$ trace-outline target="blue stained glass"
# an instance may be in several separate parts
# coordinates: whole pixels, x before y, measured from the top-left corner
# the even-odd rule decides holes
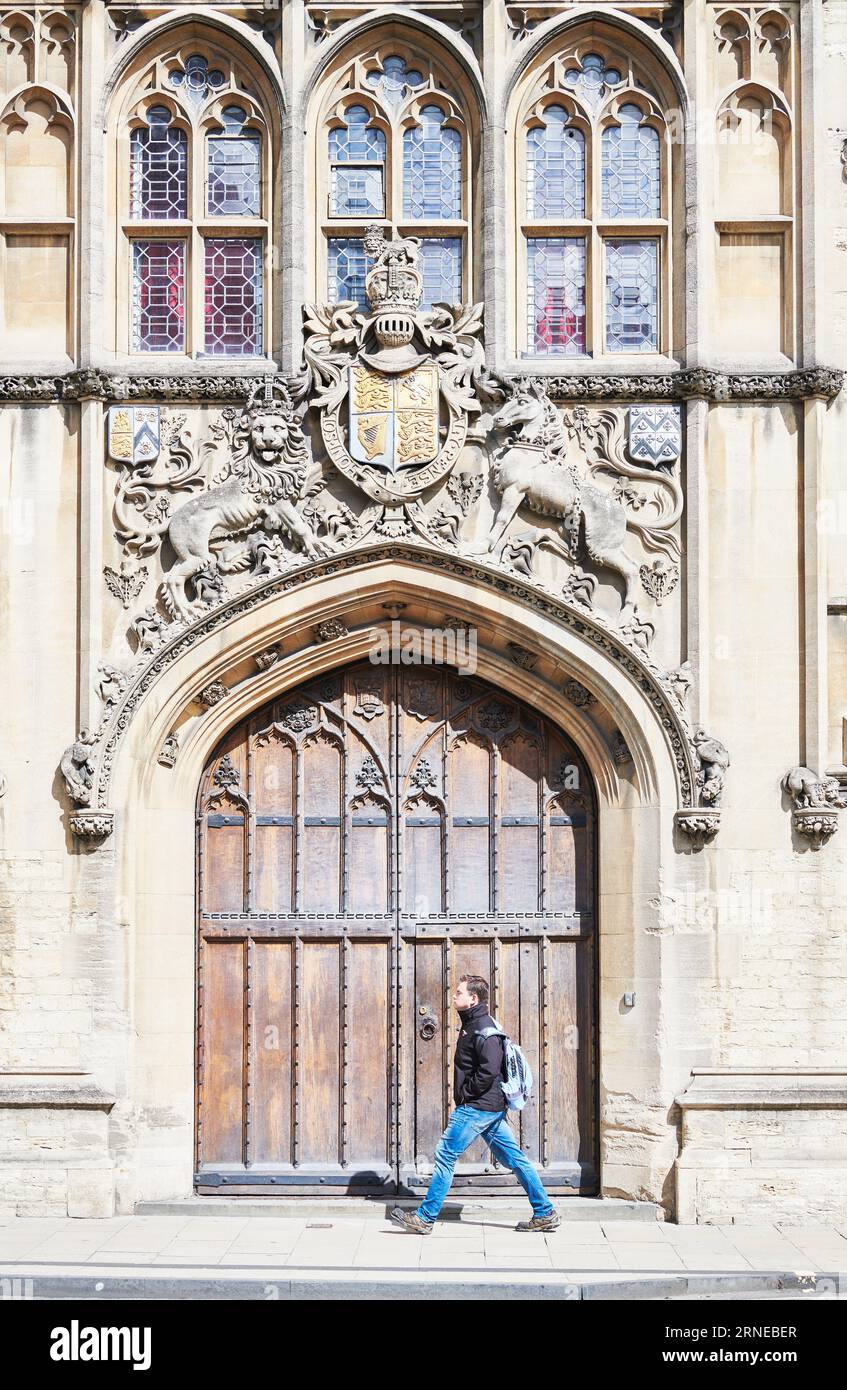
[[[385,58],[382,70],[369,73],[366,78],[368,85],[372,87],[383,102],[394,111],[410,93],[424,83],[424,76],[419,70],[407,68],[406,60],[397,54]]]
[[[133,129],[130,138],[130,217],[164,221],[187,217],[187,138],[184,132],[171,126],[171,114],[166,107],[154,106],[147,113],[147,127]]]
[[[211,91],[219,90],[226,83],[226,75],[219,69],[209,69],[207,60],[201,53],[189,56],[183,71],[178,69],[171,72],[169,81],[173,87],[183,90],[193,105],[197,106],[205,100]]]
[[[597,52],[584,56],[581,68],[576,66],[567,70],[564,79],[565,85],[575,92],[582,101],[591,108],[596,108],[608,93],[622,81],[621,73],[613,67],[606,67],[603,59]]]
[[[329,132],[330,186],[330,216],[384,216],[384,196],[383,175],[385,156],[385,138],[383,132],[375,128],[367,128],[371,117],[365,107],[352,105],[345,113],[346,126],[333,129]]]
[[[575,356],[585,354],[586,302],[586,248],[584,238],[533,238],[528,241],[527,335],[530,352],[538,354]]]
[[[605,243],[606,253],[606,350],[612,352],[658,351],[658,243],[654,240],[610,240]]]
[[[568,114],[563,107],[551,106],[544,110],[544,126],[531,129],[527,132],[527,216],[531,218],[556,218],[562,220],[585,217],[585,160],[584,137],[580,131],[568,126]]]
[[[260,141],[257,133],[240,134],[247,114],[238,107],[227,107],[223,113],[224,136],[213,135],[208,138],[208,186],[207,209],[209,215],[258,215],[260,211]]]
[[[368,265],[361,238],[330,238],[328,242],[328,300],[331,304],[353,300],[361,311],[366,312],[369,308],[365,294],[365,281]]]
[[[420,124],[405,132],[403,139],[404,168],[403,209],[404,217],[444,219],[461,218],[461,135],[456,129],[444,128],[446,114],[436,106],[426,106],[420,113]]]
[[[423,278],[423,294],[421,308],[430,309],[434,303],[445,302],[452,306],[462,303],[462,270],[461,263],[462,239],[458,237],[423,238],[419,263]]]
[[[659,134],[654,128],[640,125],[643,113],[637,106],[628,104],[620,108],[618,115],[620,125],[605,128],[602,138],[602,193],[603,215],[610,218],[623,219],[656,218],[660,217],[660,157]]]

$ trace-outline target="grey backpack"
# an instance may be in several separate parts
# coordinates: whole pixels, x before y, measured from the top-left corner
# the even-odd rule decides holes
[[[505,1077],[500,1079],[508,1109],[519,1110],[525,1106],[530,1095],[533,1081],[531,1070],[523,1050],[498,1026],[477,1030],[476,1036],[483,1038],[494,1035],[500,1035],[504,1041],[504,1065]]]

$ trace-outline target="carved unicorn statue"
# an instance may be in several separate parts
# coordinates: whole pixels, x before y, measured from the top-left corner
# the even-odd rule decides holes
[[[494,553],[521,504],[537,514],[558,518],[572,558],[576,556],[581,534],[591,559],[621,575],[625,588],[622,616],[634,607],[634,590],[639,578],[639,566],[625,551],[628,527],[639,533],[647,549],[678,556],[679,544],[670,531],[682,512],[682,490],[677,480],[653,469],[636,467],[623,456],[622,425],[611,411],[601,412],[593,425],[579,406],[570,417],[563,417],[538,382],[517,381],[513,393],[493,418],[493,428],[506,433],[509,441],[494,450],[492,476],[501,501],[488,542],[488,553]],[[592,472],[601,471],[647,481],[659,490],[652,500],[659,510],[649,523],[633,517],[618,493],[590,481]],[[623,487],[624,495],[629,492],[631,505],[640,506],[648,500]],[[582,460],[574,456],[571,445],[575,438],[583,451]]]

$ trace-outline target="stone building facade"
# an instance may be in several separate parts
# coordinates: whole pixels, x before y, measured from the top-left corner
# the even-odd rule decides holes
[[[0,7],[0,458],[3,479],[0,926],[0,1211],[98,1216],[196,1192],[251,1194],[420,1190],[449,1100],[449,985],[459,967],[489,974],[503,1023],[520,1032],[538,1080],[521,1136],[561,1200],[579,1191],[653,1202],[678,1222],[847,1217],[847,831],[837,829],[847,783],[847,493],[843,372],[847,365],[847,4],[842,0],[634,0],[631,4],[432,0],[415,3],[3,3]],[[477,1154],[459,1176],[464,1191],[504,1191],[505,1177]],[[379,643],[432,650],[441,663],[374,663]]]

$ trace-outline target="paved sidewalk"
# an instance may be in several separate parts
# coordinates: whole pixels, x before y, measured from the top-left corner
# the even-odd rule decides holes
[[[498,1286],[548,1291],[540,1296],[603,1297],[661,1297],[723,1288],[749,1290],[789,1286],[812,1291],[825,1275],[830,1296],[847,1295],[847,1223],[830,1225],[762,1224],[694,1227],[631,1221],[564,1221],[556,1233],[515,1233],[516,1211],[464,1213],[461,1220],[442,1220],[428,1238],[405,1234],[388,1220],[381,1206],[368,1214],[305,1216],[127,1215],[104,1219],[0,1217],[0,1279],[34,1279],[36,1297],[62,1296],[52,1291],[65,1284],[69,1296],[108,1297],[108,1288],[127,1288],[114,1296],[138,1297],[139,1280],[163,1281],[176,1290],[167,1297],[248,1297],[247,1285],[266,1286],[281,1279],[289,1297],[297,1287],[326,1290],[305,1296],[361,1296],[357,1288],[417,1288],[437,1295],[439,1285]],[[245,1289],[245,1294],[215,1293],[215,1285]],[[598,1292],[564,1293],[569,1284]]]

